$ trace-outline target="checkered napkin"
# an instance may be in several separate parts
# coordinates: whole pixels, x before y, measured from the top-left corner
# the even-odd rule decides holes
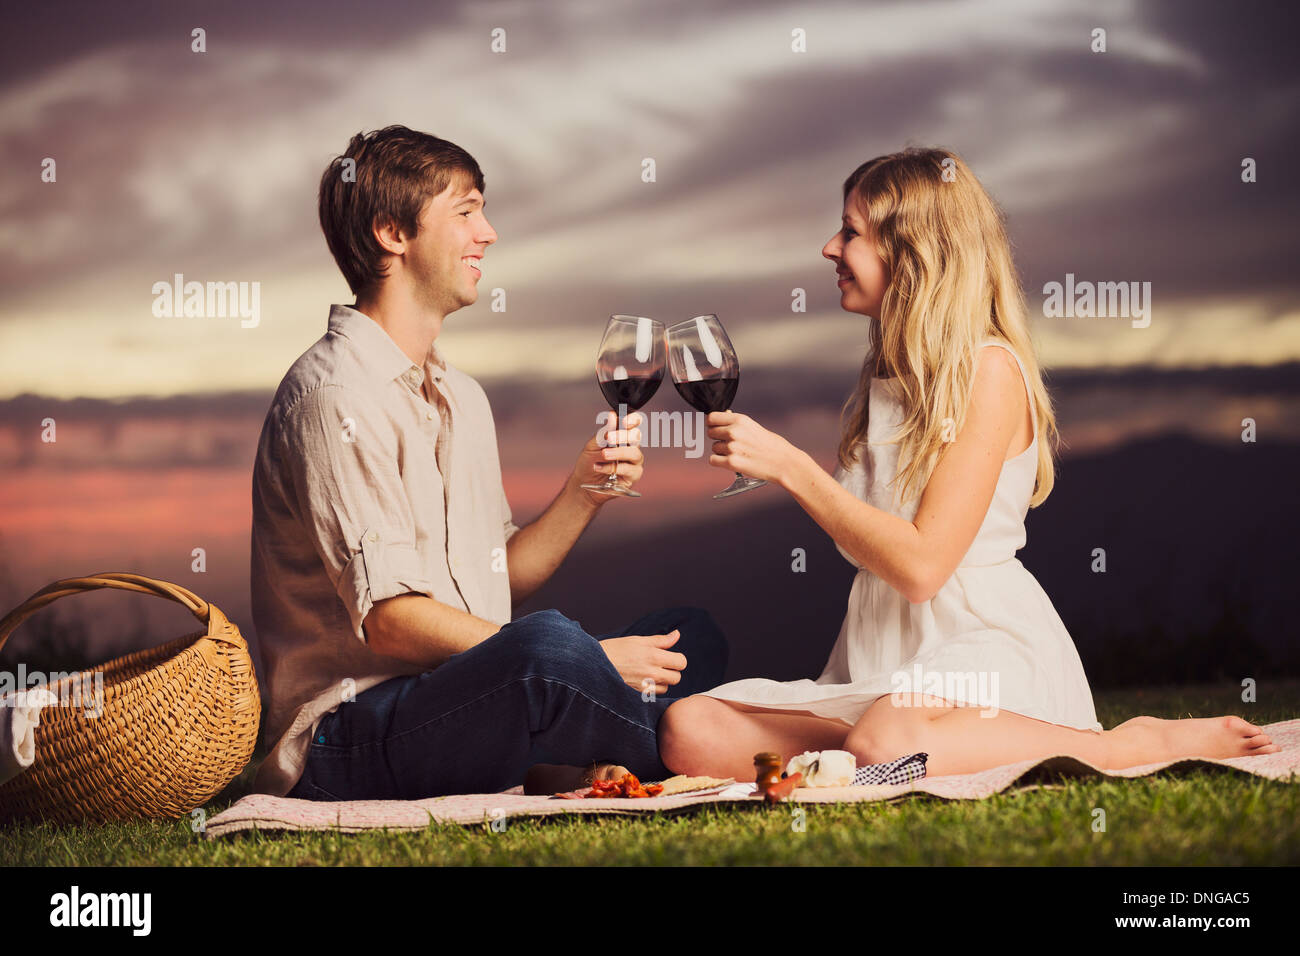
[[[862,766],[856,769],[852,785],[857,786],[881,784],[896,784],[907,783],[926,776],[926,767],[927,753],[915,753],[889,762]]]

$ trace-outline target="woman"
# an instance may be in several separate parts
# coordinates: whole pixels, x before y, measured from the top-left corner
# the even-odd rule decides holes
[[[1273,753],[1279,749],[1261,729],[1235,716],[1174,721],[1139,716],[1103,731],[1076,648],[1045,593],[1014,555],[1025,542],[1024,515],[1051,493],[1055,419],[1031,346],[1025,306],[999,210],[961,158],[948,150],[912,148],[865,162],[844,183],[843,225],[821,252],[836,265],[842,309],[867,316],[872,332],[858,387],[847,405],[836,476],[827,475],[807,454],[743,414],[710,414],[711,464],[781,485],[832,538],[858,570],[841,631],[823,672],[816,680],[743,679],[673,703],[660,722],[660,757],[674,773],[750,776],[757,751],[849,750],[860,764],[882,763],[913,752],[928,753],[928,775],[966,773],[1046,755],[1072,754],[1097,767],[1112,769],[1189,756],[1228,757]]]

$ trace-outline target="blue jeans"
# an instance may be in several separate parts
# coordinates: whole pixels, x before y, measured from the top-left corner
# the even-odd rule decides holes
[[[650,613],[623,630],[595,637],[556,610],[537,611],[509,623],[491,637],[424,673],[391,679],[365,691],[321,719],[313,735],[303,774],[288,796],[313,800],[414,799],[458,793],[498,792],[521,783],[528,768],[537,762],[584,766],[597,760],[621,764],[645,780],[661,779],[671,774],[659,758],[656,727],[671,701],[721,685],[727,657],[726,639],[706,611],[682,606]],[[667,694],[648,701],[616,671],[598,641],[607,637],[666,633],[678,628],[682,632],[672,650],[686,654],[687,666]]]

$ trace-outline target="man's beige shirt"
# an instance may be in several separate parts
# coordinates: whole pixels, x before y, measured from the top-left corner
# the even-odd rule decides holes
[[[405,593],[421,593],[502,626],[510,621],[511,601],[505,554],[506,541],[516,530],[503,489],[493,418],[486,395],[474,379],[445,363],[434,345],[421,369],[376,322],[351,307],[334,305],[326,334],[294,363],[279,386],[261,432],[254,469],[251,574],[252,610],[263,661],[264,733],[270,752],[255,778],[254,790],[284,796],[299,779],[317,722],[344,701],[392,677],[420,672],[422,668],[369,650],[362,624],[373,603]],[[425,376],[440,399],[435,406],[424,397]]]

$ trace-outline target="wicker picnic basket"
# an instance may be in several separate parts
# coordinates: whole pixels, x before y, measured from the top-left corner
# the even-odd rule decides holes
[[[41,819],[63,823],[180,817],[220,792],[247,765],[257,740],[261,706],[253,666],[245,640],[223,612],[179,585],[131,573],[108,572],[57,581],[35,593],[0,621],[0,648],[25,619],[57,599],[82,591],[111,588],[156,595],[183,604],[205,628],[152,649],[128,654],[81,674],[102,674],[102,697],[91,701],[71,693],[74,682],[87,687],[85,679],[73,674],[47,686],[61,701],[43,708],[35,731],[36,753],[32,765],[0,787],[0,819]]]

